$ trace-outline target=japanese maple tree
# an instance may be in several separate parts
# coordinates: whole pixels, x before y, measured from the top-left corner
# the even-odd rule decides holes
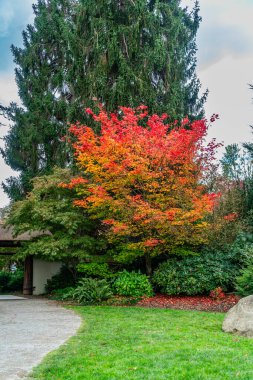
[[[148,115],[147,107],[141,106],[135,109],[120,106],[119,113],[107,114],[101,106],[98,116],[90,109],[85,110],[101,126],[100,133],[96,134],[92,128],[78,124],[71,126],[70,131],[77,137],[74,146],[77,163],[83,175],[62,186],[76,189],[80,198],[75,201],[75,205],[86,209],[93,218],[101,219],[102,229],[107,235],[109,240],[120,247],[117,259],[123,261],[130,261],[145,255],[147,274],[151,273],[151,258],[158,254],[172,252],[175,247],[194,247],[204,242],[207,228],[206,216],[213,208],[215,194],[208,194],[203,183],[203,178],[214,156],[217,145],[213,140],[208,146],[203,143],[207,132],[207,121],[198,120],[191,123],[186,118],[180,123],[176,122],[172,125],[166,123],[167,115]]]

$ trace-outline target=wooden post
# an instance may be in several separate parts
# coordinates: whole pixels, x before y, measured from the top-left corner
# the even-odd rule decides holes
[[[24,267],[24,276],[23,291],[23,295],[32,295],[33,293],[33,257],[31,256],[27,256],[25,260]]]

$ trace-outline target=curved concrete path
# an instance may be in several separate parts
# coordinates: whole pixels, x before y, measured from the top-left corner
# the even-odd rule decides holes
[[[81,318],[71,311],[63,308],[50,301],[40,299],[27,299],[23,300],[0,300],[0,380],[10,380],[25,379],[27,375],[33,367],[40,363],[43,357],[51,351],[57,348],[62,344],[70,337],[75,334],[81,323]]]

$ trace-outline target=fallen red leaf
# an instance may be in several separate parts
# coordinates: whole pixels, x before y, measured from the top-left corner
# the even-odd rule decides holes
[[[226,295],[223,299],[213,299],[208,296],[170,296],[160,294],[149,298],[144,298],[136,304],[137,306],[146,307],[168,308],[172,309],[187,310],[212,311],[219,312],[226,312],[238,302],[240,298],[234,294],[230,294]]]

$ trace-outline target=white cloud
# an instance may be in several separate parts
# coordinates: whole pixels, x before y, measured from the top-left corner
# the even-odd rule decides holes
[[[227,55],[231,55],[235,57],[240,57],[252,54],[253,38],[252,18],[253,10],[253,0],[200,0],[200,14],[202,18],[197,38],[198,52],[198,59],[200,67],[202,68],[214,63],[221,59]],[[196,1],[193,0],[182,0],[182,6],[188,6],[190,10]]]
[[[253,91],[249,89],[249,84],[253,84],[253,31],[252,24],[253,4],[253,0],[200,0],[200,13],[203,19],[198,32],[197,42],[198,50],[198,74],[203,88],[208,88],[210,92],[205,108],[208,119],[212,113],[220,113],[220,119],[212,127],[209,134],[210,137],[216,137],[218,141],[224,141],[225,145],[243,142],[252,140],[252,134],[249,125],[253,124]],[[192,7],[194,0],[183,0],[181,5]]]
[[[210,130],[210,137],[216,137],[219,142],[224,141],[225,145],[236,143],[240,143],[252,140],[252,135],[250,125],[253,124],[253,102],[252,104],[253,91],[249,89],[249,84],[253,82],[253,73],[252,69],[253,63],[253,53],[251,56],[239,58],[228,56],[199,72],[199,76],[203,86],[209,87],[210,92],[206,106],[206,114],[208,118],[214,113],[218,113],[221,117]]]
[[[5,105],[7,105],[12,101],[18,102],[19,100],[17,86],[15,80],[14,72],[0,72],[0,104]]]
[[[12,101],[19,101],[18,95],[17,88],[14,77],[14,73],[8,73],[2,72],[0,75],[0,104],[4,105],[8,105]],[[15,172],[8,166],[5,163],[2,157],[0,155],[0,185],[7,178],[11,176],[15,176]],[[3,137],[7,134],[9,128],[8,126],[9,122],[1,116],[0,119],[0,123],[5,124],[0,127],[0,147],[2,148],[4,145]],[[0,208],[8,204],[9,202],[8,197],[0,187]]]

